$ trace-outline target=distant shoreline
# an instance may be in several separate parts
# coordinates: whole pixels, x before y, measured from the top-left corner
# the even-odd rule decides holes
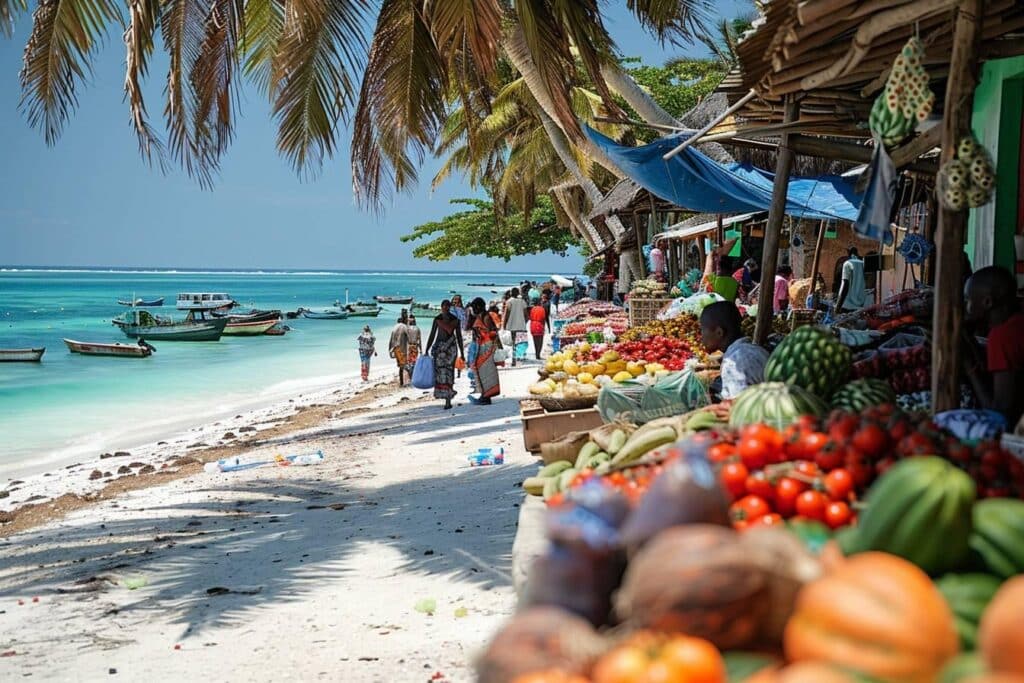
[[[535,272],[486,270],[478,271],[463,270],[381,269],[268,268],[193,268],[165,266],[80,266],[1,264],[0,273],[97,273],[172,275],[308,275],[315,276],[350,275],[354,274],[375,275],[382,274],[393,275],[432,276],[442,275],[461,276],[528,276],[532,279],[550,276]],[[567,273],[570,277],[579,273]]]

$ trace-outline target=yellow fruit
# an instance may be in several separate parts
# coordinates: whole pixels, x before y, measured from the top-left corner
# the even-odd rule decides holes
[[[583,342],[578,348],[580,353],[589,353],[591,350],[591,345],[587,342]]]
[[[665,370],[665,366],[660,363],[650,363],[646,365],[646,371],[648,374],[653,376],[657,373]]]
[[[626,371],[630,373],[634,377],[644,374],[644,367],[640,364],[636,362],[631,361],[626,364]]]
[[[566,359],[563,363],[562,369],[568,374],[574,376],[580,372],[580,368],[578,363],[571,359]]]
[[[604,355],[608,361],[616,361],[620,359],[619,353],[613,350],[609,350]]]
[[[589,384],[593,382],[594,378],[593,374],[586,372],[580,372],[577,376],[577,381],[582,384]]]
[[[614,375],[613,380],[615,382],[622,382],[633,379],[633,375],[629,372],[625,371],[621,371]]]
[[[545,382],[542,382],[531,385],[529,388],[529,392],[534,395],[548,395],[552,393],[552,388]]]
[[[555,364],[554,360],[549,359],[545,364],[545,368],[548,373],[552,373],[558,371],[558,369]]]
[[[627,363],[620,360],[607,363],[605,369],[605,374],[614,375],[627,370]]]

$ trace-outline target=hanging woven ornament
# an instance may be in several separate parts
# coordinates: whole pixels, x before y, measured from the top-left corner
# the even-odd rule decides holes
[[[971,134],[961,139],[957,146],[955,156],[943,165],[937,177],[937,187],[939,200],[945,208],[956,211],[983,206],[991,200],[996,179],[994,168],[989,153]]]
[[[873,104],[869,119],[869,128],[874,135],[881,138],[886,147],[893,147],[913,132],[918,123],[928,118],[934,105],[935,96],[929,87],[929,77],[923,65],[924,57],[923,43],[916,37],[911,37],[896,57],[883,90]]]
[[[934,247],[932,243],[919,234],[911,233],[904,238],[897,250],[903,256],[906,263],[913,265],[923,264]]]

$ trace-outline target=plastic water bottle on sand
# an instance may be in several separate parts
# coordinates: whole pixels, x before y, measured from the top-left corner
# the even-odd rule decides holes
[[[471,467],[495,465],[499,465],[504,463],[504,448],[500,446],[496,453],[492,448],[480,448],[477,453],[472,454],[467,457]]]
[[[297,455],[288,457],[292,465],[299,466],[304,466],[317,465],[322,463],[324,459],[323,452],[319,450],[313,453]]]

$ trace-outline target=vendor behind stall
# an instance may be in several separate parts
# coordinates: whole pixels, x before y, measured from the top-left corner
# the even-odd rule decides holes
[[[744,337],[741,331],[741,316],[735,304],[729,301],[711,303],[704,308],[700,318],[703,344],[708,352],[723,351],[721,366],[721,399],[733,399],[747,387],[764,382],[764,369],[769,356],[768,351]]]
[[[1016,284],[1014,276],[1003,267],[989,266],[979,270],[970,277],[965,286],[966,322],[988,327],[988,337],[985,363],[986,373],[970,351],[965,355],[967,375],[983,407],[1000,412],[1006,417],[1008,429],[1012,429],[1024,412],[1024,318],[1016,299]]]

